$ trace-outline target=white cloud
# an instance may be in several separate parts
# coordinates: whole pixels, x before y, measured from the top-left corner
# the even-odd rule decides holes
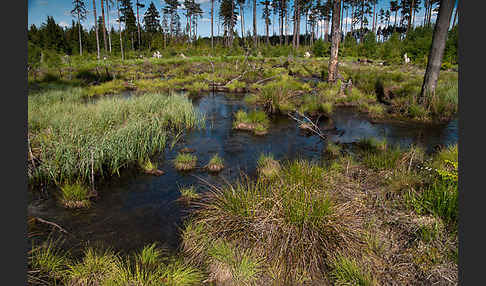
[[[48,5],[48,1],[44,1],[46,0],[42,1],[39,1],[38,4],[44,6]]]
[[[209,22],[212,20],[209,18],[202,18],[201,21],[204,22]]]
[[[69,26],[66,22],[62,21],[58,23],[60,24],[59,25],[62,27],[64,27],[64,28]]]

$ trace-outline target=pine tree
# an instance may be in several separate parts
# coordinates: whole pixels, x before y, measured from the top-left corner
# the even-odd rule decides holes
[[[220,18],[223,22],[224,29],[224,33],[226,38],[226,46],[231,46],[234,32],[234,26],[236,25],[238,12],[235,9],[234,1],[232,0],[221,0],[221,5],[219,10],[219,14]]]
[[[260,4],[264,6],[262,15],[262,19],[266,20],[265,21],[266,29],[266,42],[268,46],[270,44],[269,37],[269,26],[271,23],[270,18],[271,12],[270,7],[271,3],[270,0],[265,0],[260,2]]]
[[[86,4],[84,0],[73,0],[73,10],[71,10],[71,14],[73,17],[77,17],[78,28],[79,48],[80,54],[82,57],[82,43],[81,28],[82,30],[81,24],[81,20],[85,20],[86,18],[87,13]]]
[[[93,0],[93,7],[94,23],[96,36],[97,54],[97,58],[99,61],[100,57],[99,38],[98,28],[96,12],[96,4],[95,0]]]
[[[134,43],[133,35],[136,29],[136,21],[134,13],[132,6],[131,0],[121,0],[121,6],[119,10],[120,10],[121,16],[120,14],[120,19],[125,25],[125,34],[130,34],[132,35],[132,39],[131,41],[132,45],[132,49],[133,49]]]
[[[433,36],[432,45],[430,49],[427,66],[421,91],[419,98],[419,102],[424,103],[427,96],[430,95],[434,96],[441,66],[444,52],[451,18],[455,2],[455,0],[441,0],[438,14]]]
[[[145,30],[150,33],[152,34],[156,33],[159,29],[160,25],[160,20],[159,22],[160,15],[153,2],[151,2],[148,9],[147,10],[144,15],[143,21],[145,25]]]

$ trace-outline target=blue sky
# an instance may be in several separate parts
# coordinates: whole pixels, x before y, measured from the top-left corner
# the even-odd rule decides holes
[[[63,26],[70,26],[73,19],[70,13],[72,6],[72,0],[28,0],[28,25],[34,24],[39,27],[46,20],[47,16],[53,16],[56,22]],[[202,11],[204,11],[203,18],[199,20],[198,27],[198,34],[202,36],[206,36],[210,35],[210,0],[195,0],[201,4]],[[247,2],[244,9],[245,25],[245,31],[252,30],[252,3]],[[82,23],[84,27],[92,27],[94,22],[92,12],[93,0],[86,0],[87,8],[89,13],[86,20]],[[262,35],[266,32],[263,20],[261,18],[263,8],[259,5],[257,9],[258,33]],[[116,4],[110,12],[110,25],[118,29],[118,25],[115,21],[117,17]],[[218,34],[218,13],[219,1],[215,0],[215,10],[214,33]],[[139,0],[140,3],[144,3],[146,7],[141,9],[140,13],[142,18],[145,11],[152,1],[148,0]],[[389,5],[389,1],[378,1],[380,2],[377,6],[377,12],[381,8],[388,9]],[[416,24],[423,22],[423,15],[424,11],[420,11],[416,17]],[[97,10],[97,15],[101,15],[101,0],[96,0]],[[278,34],[278,22],[270,27],[270,34],[272,34],[274,29]],[[154,3],[160,12],[162,5],[160,0],[155,0]],[[185,25],[185,18],[182,14],[182,9],[180,10],[181,20],[181,24]],[[305,32],[305,21],[301,21],[301,32]],[[238,20],[237,28],[238,34],[241,34],[240,23]],[[292,24],[289,20],[289,26],[288,33],[292,33]],[[394,20],[393,15],[390,20],[392,24]],[[132,4],[137,1],[132,0]],[[272,15],[271,21],[274,20]],[[221,28],[220,33],[223,32]]]

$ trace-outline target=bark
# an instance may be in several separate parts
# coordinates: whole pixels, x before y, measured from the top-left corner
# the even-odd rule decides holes
[[[140,50],[141,46],[141,37],[140,30],[139,13],[139,5],[138,0],[136,1],[137,11],[137,24],[138,40],[138,47]]]
[[[328,37],[329,24],[329,20],[325,19],[327,20],[324,20],[324,41],[328,42],[327,41],[329,40]]]
[[[79,42],[80,54],[82,57],[82,43],[81,32],[80,17],[79,12],[78,15],[78,32]]]
[[[458,7],[456,7],[454,15],[453,23],[452,27],[454,27],[456,25],[456,21],[458,12]]]
[[[440,2],[440,6],[434,31],[431,49],[429,53],[428,61],[421,92],[419,99],[419,103],[425,103],[426,96],[430,95],[434,96],[443,56],[447,38],[448,29],[449,27],[455,0],[443,0]]]
[[[96,38],[97,48],[97,58],[99,61],[100,57],[100,51],[99,42],[98,27],[97,22],[96,9],[96,5],[95,0],[93,0],[93,7],[94,21]]]
[[[101,4],[102,20],[103,21],[102,25],[103,39],[104,42],[105,54],[108,50],[108,45],[106,37],[105,17],[104,8],[104,2],[105,1],[101,0]]]
[[[124,56],[123,43],[122,36],[121,21],[119,21],[119,28],[120,44],[121,54],[122,56],[122,60],[124,60]],[[120,1],[116,0],[117,4],[117,9],[118,19],[120,19],[120,17],[119,2]]]
[[[241,32],[241,37],[243,41],[244,38],[244,19],[242,6],[240,3],[239,8],[240,12],[240,16]]]
[[[266,22],[266,42],[268,46],[270,44],[269,37],[269,28],[268,15],[265,20]]]
[[[335,0],[333,4],[332,21],[332,28],[331,26],[332,36],[331,53],[329,62],[328,71],[328,82],[334,83],[336,81],[338,72],[338,54],[340,38],[340,26],[339,28],[341,0]]]
[[[409,13],[408,24],[407,33],[408,31],[408,29],[409,31],[411,27],[413,14],[415,1],[413,0],[412,0]]]
[[[373,18],[372,29],[375,34],[376,32],[376,2],[374,2],[373,11]]]
[[[257,45],[257,18],[256,20],[257,14],[257,4],[256,0],[253,0],[253,26],[254,42],[254,46],[256,49]]]
[[[106,0],[107,6],[107,23],[109,28],[108,35],[109,51],[111,55],[112,49],[111,34],[110,17],[110,10],[109,1],[111,0]]]
[[[213,29],[214,9],[214,0],[211,0],[211,48],[214,49],[214,36],[213,31],[214,27]]]

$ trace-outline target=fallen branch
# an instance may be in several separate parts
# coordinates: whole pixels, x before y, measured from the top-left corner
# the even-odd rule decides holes
[[[43,219],[38,217],[36,217],[32,218],[36,221],[46,224],[50,225],[58,229],[62,232],[68,234],[68,232],[63,228],[57,224]]]
[[[300,124],[306,124],[310,123],[310,125],[307,129],[316,134],[323,140],[327,140],[327,136],[324,134],[322,132],[318,126],[311,120],[303,114],[297,111],[295,111],[297,114],[307,120],[307,122],[304,121],[295,117],[289,112],[288,115],[290,117]]]
[[[239,79],[249,71],[247,70],[241,74],[237,77],[231,80],[224,85],[227,85],[234,81]]]
[[[255,83],[255,84],[259,84],[266,81],[277,77],[278,76],[280,75],[276,75],[274,76],[260,80],[256,82]]]

